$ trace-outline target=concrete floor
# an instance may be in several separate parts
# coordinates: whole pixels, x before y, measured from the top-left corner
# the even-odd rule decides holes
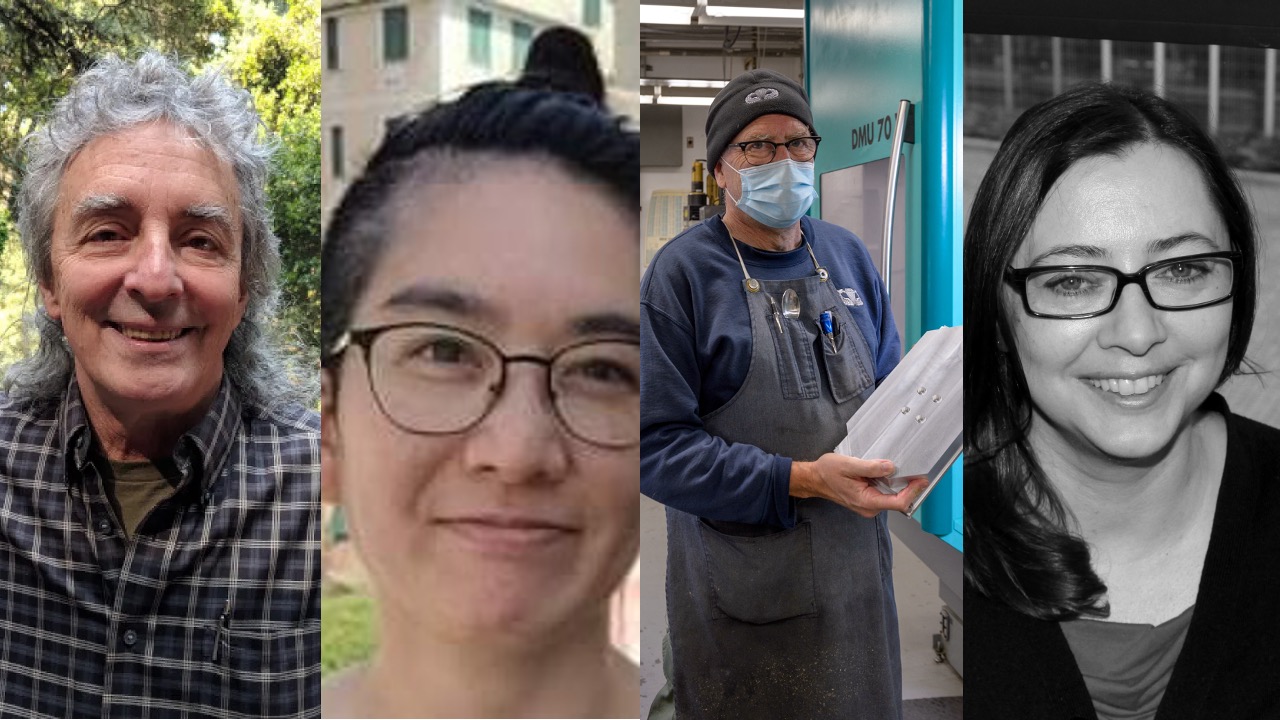
[[[936,663],[932,646],[932,635],[938,631],[941,602],[938,596],[938,580],[923,563],[895,538],[895,557],[894,580],[899,616],[903,668],[904,700],[962,696],[962,681],[949,665]],[[666,546],[665,512],[663,506],[647,498],[641,497],[641,593],[640,604],[641,626],[641,718],[645,716],[653,696],[664,684],[661,662],[661,641],[666,628],[665,584]]]

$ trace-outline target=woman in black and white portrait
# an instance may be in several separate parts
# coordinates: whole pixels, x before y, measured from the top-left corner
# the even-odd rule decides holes
[[[1280,635],[1273,620],[1280,588],[1280,470],[1276,461],[1280,430],[1235,414],[1217,390],[1229,377],[1253,368],[1244,355],[1256,322],[1270,322],[1257,303],[1259,244],[1251,206],[1213,141],[1183,109],[1148,92],[1090,83],[1029,108],[1011,127],[978,189],[965,235],[966,553],[966,718],[1257,718],[1280,714]]]

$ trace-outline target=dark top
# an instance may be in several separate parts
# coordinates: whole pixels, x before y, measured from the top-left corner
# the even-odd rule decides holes
[[[1231,414],[1224,400],[1215,393],[1206,404],[1226,417],[1228,441],[1225,467],[1196,603],[1185,641],[1156,716],[1156,720],[1280,718],[1280,492],[1280,430]],[[1034,619],[1014,611],[967,586],[964,607],[965,641],[965,715],[966,719],[1021,720],[1095,719],[1096,715],[1087,687],[1059,623]]]
[[[728,231],[720,217],[713,217],[673,238],[654,256],[641,284],[642,381],[641,410],[641,492],[663,504],[697,516],[726,521],[789,527],[796,523],[788,486],[792,459],[743,443],[731,444],[706,432],[702,418],[727,403],[741,389],[751,363],[753,343],[743,273]],[[830,272],[830,280],[869,347],[878,384],[898,363],[901,347],[885,290],[868,252],[858,237],[841,227],[805,216],[800,220],[802,231],[820,265]],[[763,280],[788,280],[816,273],[812,258],[804,245],[785,253],[765,252],[737,243],[751,277]]]

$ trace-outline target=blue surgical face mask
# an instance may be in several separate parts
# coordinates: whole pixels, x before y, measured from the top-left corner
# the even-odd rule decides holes
[[[810,208],[817,196],[817,192],[814,186],[814,162],[802,163],[789,159],[739,170],[726,162],[722,163],[738,173],[741,179],[741,199],[733,198],[738,208],[757,221],[767,226],[780,229],[794,225]]]

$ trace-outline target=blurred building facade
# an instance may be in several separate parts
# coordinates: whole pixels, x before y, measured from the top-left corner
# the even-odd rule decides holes
[[[1013,120],[1032,105],[1084,81],[1105,81],[1145,88],[1182,105],[1227,149],[1238,148],[1236,160],[1250,166],[1249,158],[1240,156],[1276,143],[1277,85],[1276,81],[1277,49],[1054,37],[966,34],[964,38],[964,62],[965,134],[970,137],[1001,138]]]
[[[325,220],[350,181],[359,174],[392,119],[438,100],[453,97],[473,83],[495,79],[513,79],[518,75],[532,38],[548,26],[565,25],[580,29],[592,39],[607,87],[609,102],[614,111],[638,118],[638,28],[639,6],[637,0],[322,0],[323,155],[322,202]]]

